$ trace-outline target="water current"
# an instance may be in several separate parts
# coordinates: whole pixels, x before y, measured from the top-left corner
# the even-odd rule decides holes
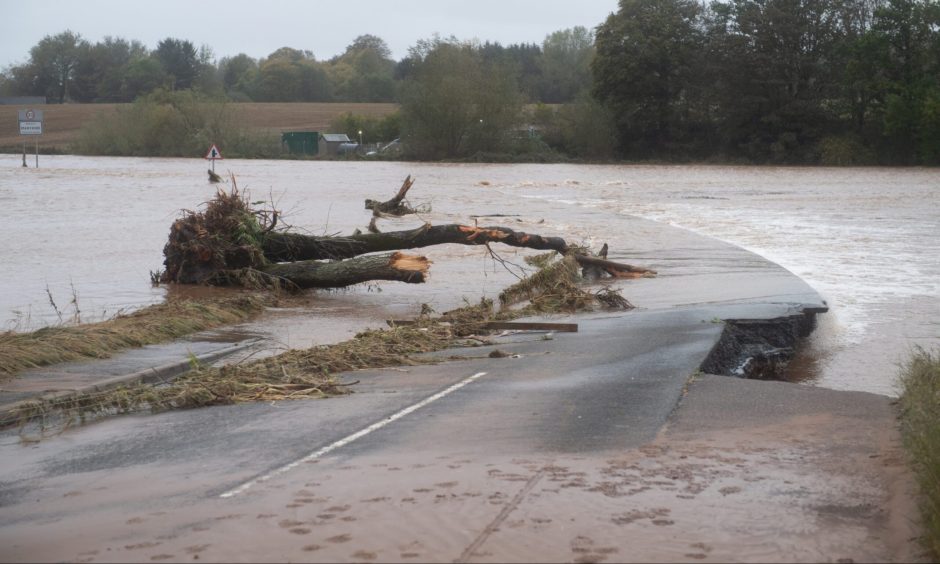
[[[814,385],[895,395],[897,367],[913,346],[934,347],[940,340],[940,171],[925,169],[731,167],[713,166],[465,165],[221,160],[218,172],[230,171],[254,199],[274,199],[288,223],[316,234],[347,233],[368,223],[363,198],[389,198],[408,173],[417,177],[410,202],[430,208],[418,218],[386,221],[383,230],[403,229],[427,222],[472,222],[477,215],[481,224],[499,224],[599,246],[606,241],[623,254],[630,248],[631,234],[617,228],[626,216],[638,216],[729,242],[768,258],[803,278],[829,301],[831,308],[790,372]],[[40,168],[22,168],[16,155],[0,155],[0,321],[3,329],[22,331],[73,320],[92,321],[162,300],[168,289],[150,286],[149,273],[160,268],[168,227],[183,209],[195,209],[217,189],[205,182],[205,161],[182,159],[41,157]],[[378,326],[389,316],[412,315],[425,301],[439,311],[494,294],[516,278],[479,248],[447,246],[424,251],[435,263],[429,285],[375,284],[317,295],[310,308],[268,321],[296,327],[299,313],[314,327],[318,318],[330,321],[318,330],[287,332],[286,346],[342,339],[364,326]]]

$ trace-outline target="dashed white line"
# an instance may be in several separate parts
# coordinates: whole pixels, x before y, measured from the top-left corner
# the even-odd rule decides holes
[[[306,462],[319,458],[335,450],[351,443],[446,396],[473,382],[487,373],[479,372],[417,403],[405,408],[386,418],[344,438],[321,448],[295,461],[278,468],[266,474],[248,481],[235,488],[220,494],[219,498],[230,498],[243,493],[255,485],[262,483],[287,472]]]

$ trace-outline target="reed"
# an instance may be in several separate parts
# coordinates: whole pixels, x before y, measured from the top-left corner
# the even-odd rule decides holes
[[[921,491],[920,506],[924,532],[922,540],[933,562],[940,560],[940,351],[931,352],[917,348],[902,368],[900,381],[902,389],[900,401],[901,413],[901,427],[904,443],[910,454]]]

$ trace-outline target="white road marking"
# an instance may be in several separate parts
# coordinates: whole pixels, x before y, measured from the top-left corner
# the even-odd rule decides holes
[[[359,431],[315,451],[295,461],[278,468],[266,474],[248,481],[233,489],[220,494],[219,498],[230,498],[243,493],[255,485],[262,483],[287,472],[308,461],[316,459],[357,440],[442,398],[484,376],[487,372],[479,372],[419,402],[401,410],[383,420],[373,424]]]

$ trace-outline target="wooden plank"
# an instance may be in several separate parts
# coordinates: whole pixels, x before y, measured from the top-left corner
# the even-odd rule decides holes
[[[616,271],[642,274],[657,275],[656,271],[623,263],[619,263],[595,257],[591,257],[586,255],[574,254],[576,261],[583,266],[587,265],[594,266],[610,271]]]
[[[417,324],[415,320],[396,319],[390,319],[386,321],[387,325],[394,327],[395,326],[409,326]]]
[[[520,330],[543,331],[570,332],[578,332],[578,324],[574,323],[525,322],[505,321],[495,321],[485,323],[485,328],[489,330]],[[417,323],[413,320],[387,320],[386,323],[391,326],[409,326]]]
[[[546,331],[569,332],[578,332],[578,324],[574,323],[558,323],[536,322],[516,322],[510,321],[508,322],[488,322],[485,328],[495,330],[535,330]]]

